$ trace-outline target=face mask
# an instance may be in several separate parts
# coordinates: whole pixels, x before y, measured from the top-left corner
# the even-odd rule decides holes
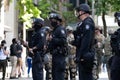
[[[39,24],[39,27],[38,25],[34,25],[33,27],[35,31],[39,30],[41,28]]]
[[[52,27],[56,27],[58,25],[57,22],[51,22]]]

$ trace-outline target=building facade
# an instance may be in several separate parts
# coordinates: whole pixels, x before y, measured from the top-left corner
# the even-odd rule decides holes
[[[0,40],[1,40],[5,39],[7,43],[7,47],[8,46],[11,44],[12,40],[12,38],[18,38],[18,13],[16,9],[16,0],[12,0],[12,1],[9,6],[9,9],[7,10],[5,10],[5,6],[4,5],[6,0],[2,0],[1,3],[2,4],[1,6],[1,10],[0,14],[1,12],[0,17]]]

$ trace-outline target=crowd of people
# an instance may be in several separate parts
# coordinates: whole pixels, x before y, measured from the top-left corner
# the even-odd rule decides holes
[[[10,46],[10,52],[8,51],[6,45],[5,47],[6,42],[5,40],[1,41],[0,52],[0,66],[3,70],[3,78],[1,79],[5,80],[5,75],[7,63],[7,55],[11,54],[10,55],[10,60],[12,68],[10,76],[10,79],[15,79],[21,77],[21,71],[24,71],[23,66],[22,58],[21,55],[23,51],[23,47],[27,47],[27,54],[26,58],[28,67],[28,77],[29,77],[31,66],[32,68],[32,76],[33,80],[43,80],[44,74],[43,76],[44,72],[43,70],[45,67],[46,73],[46,80],[76,80],[76,75],[80,76],[79,77],[79,80],[98,80],[99,78],[99,74],[101,71],[101,66],[105,66],[106,64],[109,80],[120,80],[119,75],[120,69],[119,71],[119,66],[120,65],[115,62],[119,62],[119,47],[117,47],[119,43],[117,43],[119,39],[116,38],[118,38],[119,30],[118,28],[118,31],[114,33],[112,30],[108,30],[108,35],[106,38],[103,34],[102,28],[98,27],[100,26],[95,26],[95,24],[93,20],[90,16],[90,9],[89,5],[85,4],[82,4],[74,10],[77,12],[75,13],[76,17],[80,20],[78,23],[76,30],[75,30],[70,26],[64,27],[62,24],[63,21],[61,16],[57,13],[52,11],[49,15],[49,20],[52,27],[44,26],[44,20],[39,18],[35,18],[33,22],[32,27],[34,29],[33,34],[29,42],[23,41],[19,41],[15,38],[13,38],[12,43]],[[119,26],[120,13],[115,13],[115,17],[117,20]]]

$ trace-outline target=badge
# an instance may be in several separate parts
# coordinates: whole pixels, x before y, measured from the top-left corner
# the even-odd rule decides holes
[[[42,32],[41,34],[42,38],[44,35]]]
[[[90,26],[88,25],[85,26],[86,30],[89,30]]]
[[[63,30],[61,30],[62,34],[65,34],[65,31]]]

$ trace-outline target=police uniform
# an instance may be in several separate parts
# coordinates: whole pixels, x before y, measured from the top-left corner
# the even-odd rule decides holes
[[[76,14],[77,18],[78,18],[82,21],[78,24],[78,27],[77,27],[75,32],[74,33],[75,41],[73,43],[76,47],[76,60],[75,60],[78,65],[79,75],[79,80],[93,80],[92,69],[93,71],[94,58],[95,54],[94,49],[94,44],[95,30],[95,26],[94,22],[90,16],[90,9],[89,5],[85,4],[80,4],[80,6],[76,8],[76,12],[77,10]]]
[[[118,30],[117,28],[117,32],[116,30],[112,36],[111,34],[111,43],[112,51],[114,54],[114,55],[111,62],[111,65],[110,70],[111,68],[110,72],[111,70],[110,75],[111,80],[119,80],[120,78],[120,27]],[[117,20],[118,26],[120,26],[120,12],[116,12],[114,15],[116,20]]]
[[[110,69],[110,74],[111,78],[110,76],[111,80],[119,80],[120,78],[120,55],[118,46],[110,46],[113,48],[111,49],[115,48],[115,50],[112,50],[114,54],[114,56],[113,56],[110,68],[111,70]],[[120,34],[120,29],[118,29],[113,35],[113,36],[116,35],[116,38],[115,37],[116,40],[114,41],[111,41],[111,44],[116,44],[114,45],[118,44],[120,44],[116,42],[118,41],[115,41],[119,39],[118,38],[118,35],[115,34],[118,33]],[[120,36],[120,35],[119,34],[119,36]]]
[[[51,25],[53,28],[52,35],[51,33],[52,37],[51,36],[50,41],[49,45],[50,51],[52,55],[52,77],[53,79],[51,80],[64,80],[64,76],[66,63],[65,58],[66,60],[67,50],[67,37],[66,30],[62,25],[62,17],[58,14],[54,12],[51,12],[49,16],[49,18]]]
[[[44,56],[42,56],[45,44],[46,44],[46,37],[44,32],[42,31],[40,26],[36,25],[35,31],[33,35],[32,34],[32,38],[30,44],[29,43],[30,48],[32,48],[36,47],[36,49],[33,49],[33,52],[34,54],[32,58],[33,62],[32,60],[32,72],[33,80],[43,80],[43,62],[42,57]],[[40,24],[41,24],[41,20],[38,19],[37,22],[38,20],[38,24],[40,20]]]
[[[53,37],[51,41],[52,49],[53,47],[52,56],[52,74],[53,80],[64,80],[64,76],[66,61],[65,63],[66,53],[65,51],[64,53],[65,49],[64,51],[64,46],[66,43],[66,32],[64,28],[62,27],[64,26],[59,26],[55,29],[54,30],[52,34],[52,38]]]
[[[95,28],[93,20],[89,17],[88,16],[85,20],[79,23],[76,31],[77,35],[75,36],[78,37],[74,40],[78,41],[76,43],[77,50],[76,54],[76,58],[79,62],[80,61],[78,65],[79,69],[79,79],[82,80],[93,80],[92,74],[93,62],[94,58],[93,60],[94,56],[94,50],[92,50],[92,42],[94,38],[94,30]],[[81,59],[84,59],[82,62]]]

